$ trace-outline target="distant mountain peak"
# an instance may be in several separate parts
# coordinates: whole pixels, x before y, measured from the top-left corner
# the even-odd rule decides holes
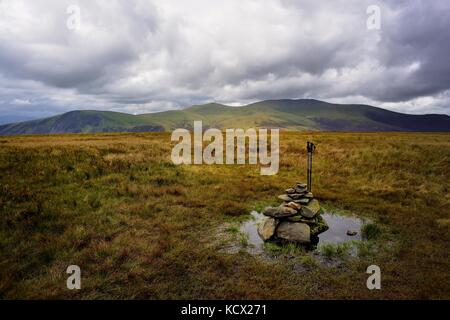
[[[281,99],[279,100],[266,100],[239,107],[234,107],[216,103],[211,103],[200,105],[195,105],[185,109],[137,115],[108,111],[84,110],[76,110],[48,118],[4,125],[0,126],[0,135],[33,134],[99,132],[137,132],[170,131],[177,128],[191,128],[195,120],[202,120],[205,127],[213,127],[221,129],[230,128],[244,128],[257,127],[278,128],[286,130],[343,131],[450,131],[450,117],[446,115],[412,115],[395,112],[367,105],[347,104],[334,104],[312,99]]]

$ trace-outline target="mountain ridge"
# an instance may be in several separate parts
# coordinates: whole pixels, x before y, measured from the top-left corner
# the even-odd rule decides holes
[[[179,128],[192,129],[194,120],[202,120],[204,128],[212,127],[221,129],[230,128],[279,128],[284,130],[309,131],[372,131],[376,132],[385,131],[450,131],[450,116],[437,114],[415,115],[400,113],[368,105],[356,104],[335,104],[313,99],[281,99],[279,100],[265,100],[238,107],[229,106],[217,103],[194,105],[185,109],[135,115],[120,112],[88,110],[75,110],[51,117],[9,124],[0,125],[0,135],[43,134],[78,133],[117,132],[154,132],[169,131]]]

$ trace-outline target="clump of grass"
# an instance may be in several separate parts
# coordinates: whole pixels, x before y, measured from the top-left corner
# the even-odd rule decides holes
[[[442,218],[443,219],[438,219],[435,221],[438,227],[442,228],[449,227],[450,227],[450,219]]]
[[[248,239],[248,235],[242,232],[240,233],[239,234],[239,239],[241,246],[246,247],[249,245]]]
[[[264,248],[268,254],[269,254],[272,256],[276,256],[280,254],[281,253],[282,247],[276,244],[277,243],[269,242],[265,242],[264,244]]]
[[[305,249],[303,246],[295,244],[296,243],[287,243],[282,246],[282,253],[288,255],[299,255],[305,253]]]
[[[337,257],[344,258],[348,256],[349,250],[351,247],[351,243],[347,242],[343,242],[345,243],[336,243],[338,244],[327,243],[320,245],[318,249],[320,253],[330,258],[333,257]]]
[[[248,235],[241,231],[239,225],[235,223],[233,223],[224,230],[229,233],[231,237],[228,239],[234,242],[238,242],[244,247],[246,247],[248,243]]]
[[[371,256],[374,252],[374,243],[371,241],[353,241],[353,243],[356,247],[357,248],[358,256],[361,258]]]
[[[219,209],[222,214],[235,217],[245,215],[248,213],[247,207],[243,204],[232,200],[225,200],[219,203]]]
[[[272,202],[260,201],[262,202],[257,202],[253,205],[253,209],[258,212],[261,212],[266,208],[270,206],[278,206],[279,204],[280,203]]]
[[[93,209],[97,209],[101,207],[101,205],[102,205],[98,194],[94,193],[87,196],[87,201],[89,204]]]
[[[377,238],[380,236],[381,232],[381,228],[375,223],[366,223],[368,224],[364,224],[361,229],[363,237],[368,240],[372,240]]]
[[[304,265],[313,266],[317,266],[318,264],[316,259],[310,254],[305,254],[307,255],[303,255],[299,258],[299,262]]]
[[[234,234],[238,233],[239,231],[239,227],[235,225],[231,225],[233,226],[229,226],[226,230],[226,231],[231,233]]]
[[[273,256],[285,255],[292,256],[300,255],[304,254],[306,249],[302,246],[294,243],[286,243],[282,245],[274,242],[266,242],[265,244],[264,242],[264,247],[269,254]]]

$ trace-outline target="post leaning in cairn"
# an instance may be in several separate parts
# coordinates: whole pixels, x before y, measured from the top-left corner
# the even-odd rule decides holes
[[[293,187],[286,189],[284,194],[277,197],[284,202],[279,207],[268,207],[262,212],[267,218],[258,226],[258,233],[264,241],[275,240],[283,242],[293,242],[301,244],[308,244],[321,233],[328,231],[328,226],[321,215],[322,210],[320,206],[319,201],[315,199],[311,191],[312,171],[312,154],[315,148],[314,143],[308,142],[307,146],[308,156],[307,170],[308,184],[298,182]]]

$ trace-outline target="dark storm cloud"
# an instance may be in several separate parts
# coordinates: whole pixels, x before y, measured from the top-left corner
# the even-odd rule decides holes
[[[398,12],[394,18],[386,20],[381,38],[380,47],[387,49],[380,52],[381,63],[387,68],[406,67],[416,65],[418,69],[405,79],[393,77],[394,82],[388,81],[374,90],[372,97],[381,101],[402,101],[412,99],[420,96],[433,95],[448,90],[450,86],[450,63],[448,63],[450,55],[450,1],[435,1],[431,2],[421,1],[403,1],[401,6],[397,7]]]
[[[181,1],[60,1],[2,0],[0,6],[0,113],[40,113],[44,115],[80,108],[103,109],[136,113],[166,110],[212,101],[237,104],[266,99],[307,97],[347,103],[367,103],[405,112],[422,113],[434,112],[449,113],[450,87],[450,38],[450,3],[446,1],[366,1],[354,0],[320,1],[290,1],[286,0],[213,2],[205,0]],[[373,3],[381,8],[381,30],[368,30],[366,8]],[[73,31],[67,28],[67,6],[77,4],[81,11],[80,29]]]

